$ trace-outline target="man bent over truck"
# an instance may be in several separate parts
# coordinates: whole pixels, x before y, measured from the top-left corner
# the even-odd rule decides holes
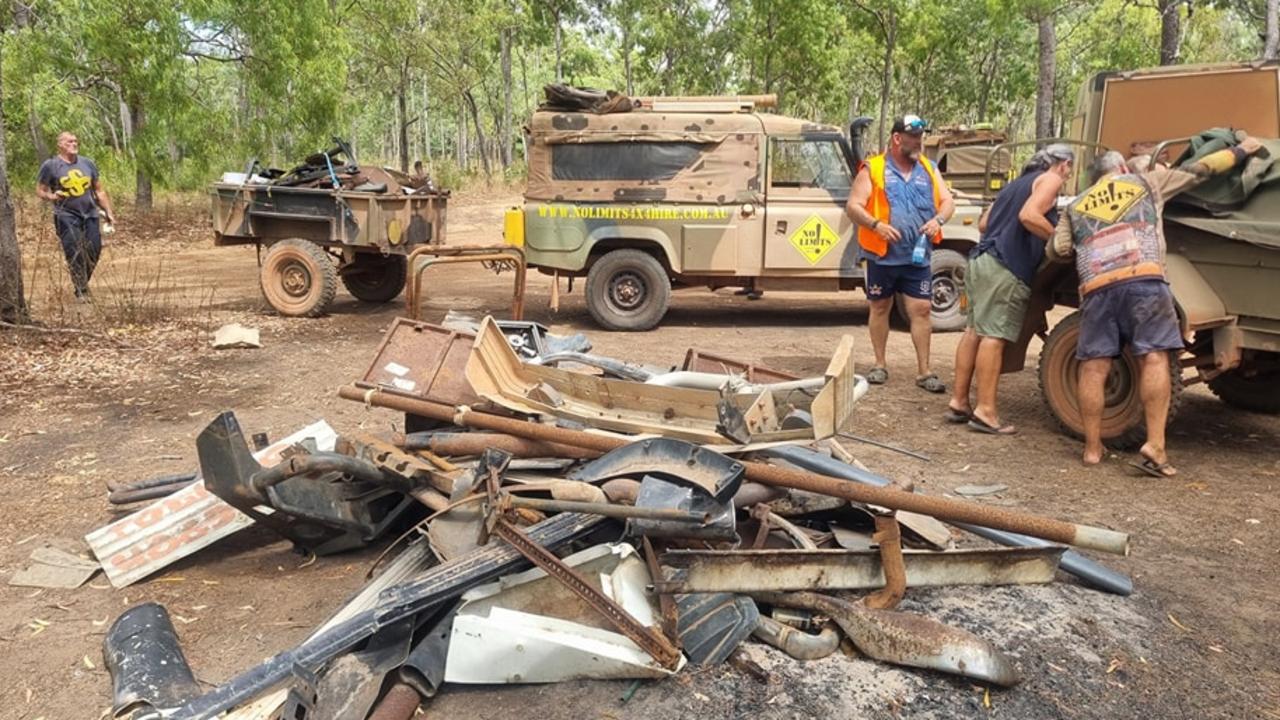
[[[1140,451],[1143,460],[1130,464],[1155,477],[1172,477],[1177,472],[1167,459],[1165,429],[1171,394],[1168,351],[1182,351],[1184,344],[1172,296],[1165,277],[1165,243],[1162,225],[1163,205],[1167,200],[1215,174],[1226,173],[1262,148],[1260,141],[1248,136],[1236,146],[1207,155],[1185,169],[1157,169],[1141,174],[1130,171],[1122,155],[1112,150],[1098,159],[1094,184],[1071,203],[1062,215],[1048,249],[1049,258],[1066,262],[1074,253],[1079,281],[1081,324],[1076,356],[1080,361],[1078,393],[1085,438],[1083,464],[1096,465],[1102,460],[1101,424],[1104,405],[1104,387],[1112,360],[1120,355],[1125,345],[1131,346],[1140,366],[1140,396],[1144,409],[1147,438]]]

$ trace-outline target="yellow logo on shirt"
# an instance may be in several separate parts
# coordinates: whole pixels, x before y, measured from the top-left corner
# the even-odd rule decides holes
[[[65,176],[59,179],[60,186],[72,197],[79,197],[83,196],[91,184],[91,179],[83,174],[78,168],[72,168]]]
[[[1146,190],[1141,184],[1113,179],[1098,184],[1088,190],[1075,205],[1073,209],[1082,214],[1112,224],[1146,195]]]

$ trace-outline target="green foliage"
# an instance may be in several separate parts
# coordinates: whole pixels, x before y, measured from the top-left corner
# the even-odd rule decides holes
[[[3,102],[11,172],[17,180],[31,176],[61,129],[75,130],[116,193],[128,193],[139,170],[161,187],[198,189],[225,170],[240,170],[252,156],[284,168],[340,135],[353,141],[362,162],[396,164],[403,122],[407,156],[423,160],[443,186],[464,185],[489,165],[493,181],[520,177],[518,132],[560,66],[567,83],[632,90],[636,95],[778,94],[780,112],[841,125],[853,114],[878,115],[887,39],[874,12],[892,10],[895,26],[888,113],[915,112],[938,124],[989,122],[1023,137],[1031,133],[1038,72],[1035,17],[1052,12],[1058,37],[1055,115],[1060,125],[1070,114],[1079,88],[1096,71],[1153,66],[1158,56],[1159,20],[1153,8],[1127,0],[486,0],[287,0],[251,3],[240,0],[39,0],[26,25],[8,24],[2,54],[6,84]],[[1182,58],[1189,63],[1252,59],[1260,51],[1260,0],[1204,0],[1183,21]],[[517,162],[502,169],[498,153],[504,98],[511,93]],[[499,60],[502,34],[510,40],[512,62],[508,87]]]

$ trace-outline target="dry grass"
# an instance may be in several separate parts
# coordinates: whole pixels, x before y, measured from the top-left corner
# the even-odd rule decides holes
[[[209,240],[207,200],[179,197],[161,201],[154,212],[144,217],[121,207],[119,232],[104,237],[104,252],[90,284],[93,302],[83,304],[74,298],[71,281],[48,207],[25,201],[17,208],[18,231],[24,266],[24,282],[34,327],[0,331],[0,406],[29,403],[35,396],[97,394],[155,381],[171,369],[189,361],[202,351],[212,321],[210,308],[215,293],[201,278],[179,277],[170,255]]]

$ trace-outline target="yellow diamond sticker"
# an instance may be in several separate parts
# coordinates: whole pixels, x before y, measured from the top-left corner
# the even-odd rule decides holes
[[[840,237],[821,219],[816,215],[811,217],[794,232],[789,239],[790,243],[812,264],[816,264],[840,242]]]
[[[1146,195],[1146,190],[1141,184],[1113,179],[1098,184],[1087,191],[1073,207],[1077,212],[1112,224]]]

